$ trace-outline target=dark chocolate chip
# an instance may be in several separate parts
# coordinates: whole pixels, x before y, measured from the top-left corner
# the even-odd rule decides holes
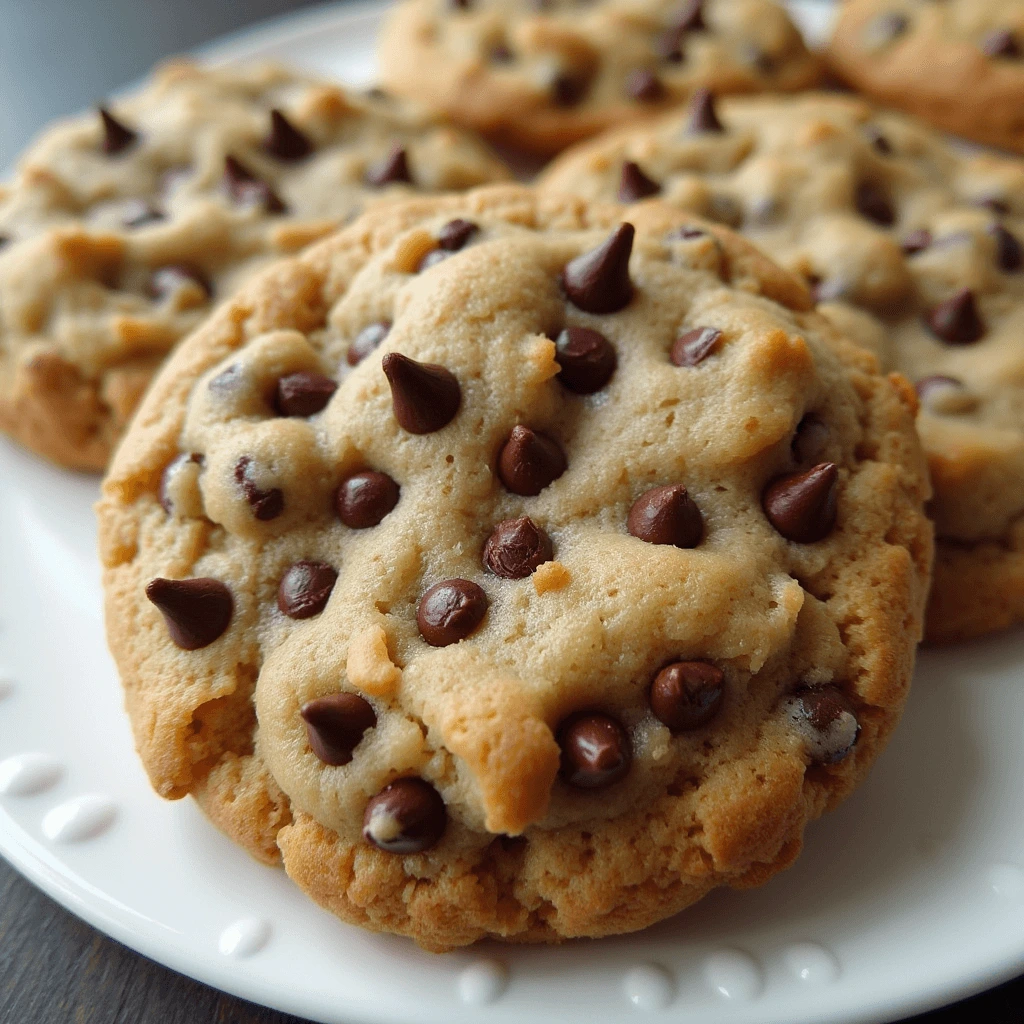
[[[871,143],[874,149],[879,153],[885,156],[889,156],[893,154],[893,148],[890,142],[880,129],[873,125],[869,125],[864,128],[865,135]]]
[[[848,698],[836,685],[829,685],[801,688],[783,703],[783,710],[802,738],[813,763],[821,765],[834,764],[843,760],[851,753],[859,735],[859,722]]]
[[[778,65],[776,58],[756,44],[751,42],[747,42],[741,46],[740,54],[743,61],[764,76],[771,76],[776,72]]]
[[[618,192],[618,201],[628,203],[635,202],[654,195],[661,191],[661,185],[649,177],[644,173],[637,163],[629,161],[623,163]]]
[[[627,528],[631,535],[648,543],[662,545],[671,545],[681,548],[693,548],[700,544],[704,530],[703,519],[699,509],[683,485],[675,484],[652,488],[640,496],[632,505],[628,515]]]
[[[981,47],[985,54],[991,57],[1020,58],[1021,54],[1021,48],[1014,33],[1007,29],[993,31],[984,37]]]
[[[807,544],[822,540],[832,532],[837,519],[838,468],[834,463],[826,462],[817,465],[806,471],[777,477],[768,484],[762,495],[762,507],[770,523],[786,539],[799,543]]]
[[[8,245],[12,240],[10,236],[0,234],[0,249],[2,249]]]
[[[455,376],[443,366],[419,362],[398,353],[390,352],[385,355],[381,365],[390,385],[394,415],[400,425],[410,433],[423,434],[435,432],[450,423],[457,413],[461,402],[461,388]]]
[[[420,853],[434,846],[443,836],[447,822],[446,808],[440,795],[429,783],[417,777],[404,777],[390,784],[368,802],[364,815],[363,834],[366,840],[385,852],[404,855]]]
[[[704,0],[686,0],[681,6],[674,20],[674,28],[683,33],[694,31],[702,31],[707,29],[703,14]]]
[[[116,155],[131,147],[138,140],[138,134],[114,117],[106,108],[100,107],[98,111],[102,122],[103,134],[102,148],[104,153],[108,155]]]
[[[184,285],[197,285],[204,293],[208,299],[212,294],[212,286],[206,276],[196,268],[187,265],[177,264],[160,267],[152,272],[147,288],[148,295],[157,300],[162,300],[174,294]]]
[[[948,344],[971,344],[981,339],[987,331],[978,311],[973,292],[968,288],[962,288],[950,298],[934,307],[925,314],[925,323],[934,335]]]
[[[502,521],[495,526],[483,549],[483,562],[486,568],[499,577],[507,579],[521,579],[529,576],[539,565],[552,559],[553,549],[550,537],[528,517],[524,516],[520,518]]]
[[[340,692],[306,702],[300,710],[300,714],[305,722],[308,742],[313,752],[321,762],[338,767],[347,764],[352,760],[353,752],[366,731],[377,725],[376,713],[368,701],[356,694],[348,692]]]
[[[476,584],[460,577],[439,582],[428,589],[421,598],[417,610],[417,622],[420,634],[433,647],[443,647],[459,642],[474,632],[483,620],[488,607],[487,594]]]
[[[438,243],[441,248],[448,251],[456,251],[461,250],[472,236],[479,230],[478,225],[473,222],[460,218],[456,218],[443,225],[437,236]]]
[[[1024,265],[1024,249],[1017,237],[1000,224],[992,226],[990,230],[996,241],[996,261],[999,268],[1006,273],[1017,273]]]
[[[1007,216],[1011,211],[1010,204],[1004,199],[991,195],[986,197],[978,199],[976,205],[989,210],[997,216]]]
[[[457,10],[468,11],[472,5],[472,0],[448,0],[451,7]]]
[[[390,321],[379,321],[368,325],[359,332],[347,350],[346,361],[351,366],[355,366],[380,345],[390,331],[392,325]]]
[[[686,130],[688,134],[711,133],[725,133],[725,128],[718,118],[713,95],[709,89],[701,87],[695,91],[690,103]]]
[[[560,367],[558,379],[568,389],[578,394],[592,394],[602,389],[608,382],[617,367],[617,356],[614,348],[607,338],[598,331],[583,327],[570,327],[563,330],[556,339],[556,359]]]
[[[632,760],[632,748],[629,735],[620,723],[609,715],[594,711],[584,711],[571,716],[559,727],[557,739],[561,752],[560,775],[569,785],[584,789],[600,789],[620,781],[628,773]]]
[[[822,454],[829,440],[830,433],[826,424],[815,413],[808,413],[801,420],[796,429],[791,445],[791,451],[798,464],[819,464]]]
[[[285,212],[286,208],[284,203],[268,183],[262,180],[236,158],[230,155],[225,158],[225,184],[229,195],[233,201],[242,206],[262,206],[268,213],[279,214]]]
[[[559,107],[571,107],[579,103],[585,96],[589,86],[589,80],[585,76],[561,73],[554,78],[551,84],[551,93],[553,102]]]
[[[678,367],[692,367],[697,365],[709,356],[721,337],[723,332],[716,328],[706,326],[690,329],[677,338],[673,344],[670,355],[671,362]]]
[[[335,506],[339,519],[347,526],[354,529],[365,529],[378,525],[397,505],[400,494],[399,485],[389,476],[378,471],[368,470],[350,476],[339,485],[335,497]]]
[[[665,95],[665,87],[657,76],[651,71],[647,69],[638,69],[631,72],[627,77],[625,85],[626,95],[639,102],[647,103],[660,101]]]
[[[365,175],[365,182],[371,186],[380,187],[394,183],[413,183],[406,148],[396,143],[386,155],[367,169]]]
[[[304,619],[319,614],[325,607],[337,579],[338,573],[331,565],[322,562],[302,560],[290,566],[280,580],[277,598],[278,607],[283,614],[295,619]]]
[[[256,486],[251,477],[252,460],[247,456],[242,456],[235,465],[234,474],[235,480],[241,487],[246,500],[249,504],[256,519],[262,521],[269,521],[281,515],[284,509],[284,493],[278,488],[263,490]]]
[[[497,469],[499,477],[506,488],[513,493],[525,496],[535,496],[566,471],[567,463],[563,450],[557,442],[545,435],[522,425],[517,425],[511,432],[498,457]]]
[[[278,380],[275,388],[274,403],[275,410],[282,416],[297,417],[308,417],[320,412],[324,409],[337,388],[337,382],[319,372],[301,371],[283,376]]]
[[[662,61],[672,64],[679,64],[684,61],[683,34],[671,27],[659,36],[654,45],[656,54]]]
[[[197,578],[181,580],[171,580],[157,577],[150,582],[145,589],[146,596],[162,613],[171,639],[180,648],[191,651],[205,647],[217,640],[227,629],[233,613],[233,601],[230,591],[222,582],[211,578]]]
[[[934,238],[931,232],[927,229],[918,229],[908,234],[903,240],[901,244],[904,253],[910,256],[915,255],[927,249],[933,244]]]
[[[880,185],[870,182],[862,182],[855,190],[855,207],[862,216],[882,226],[891,226],[895,221],[895,215],[892,205],[886,192]]]
[[[132,229],[139,228],[165,219],[165,215],[149,203],[140,199],[128,200],[123,209],[121,223],[125,228]]]
[[[622,309],[630,302],[633,292],[628,266],[635,233],[633,225],[624,222],[598,247],[570,261],[565,267],[561,276],[562,287],[570,301],[583,311],[598,314],[612,313]]]
[[[949,388],[960,390],[964,389],[964,383],[957,378],[939,374],[925,376],[915,382],[915,389],[918,397],[924,400],[928,394],[944,389]]]
[[[508,64],[514,62],[515,57],[513,52],[506,43],[497,43],[488,50],[488,57],[493,63],[500,64]]]
[[[724,672],[714,665],[699,661],[678,661],[667,666],[657,673],[651,685],[649,700],[653,715],[674,732],[695,730],[708,724],[719,713],[724,697]]]
[[[264,144],[264,149],[271,155],[280,160],[292,162],[303,159],[312,153],[313,146],[308,137],[290,122],[280,109],[272,109],[270,113],[271,119],[270,133]]]
[[[193,463],[202,466],[205,460],[203,455],[199,453],[184,453],[175,458],[165,469],[162,474],[160,488],[158,494],[158,500],[165,511],[169,515],[173,514],[173,501],[170,494],[169,487],[173,478],[186,464]]]
[[[669,232],[666,238],[669,241],[689,241],[708,236],[708,232],[704,229],[692,226],[683,226]]]

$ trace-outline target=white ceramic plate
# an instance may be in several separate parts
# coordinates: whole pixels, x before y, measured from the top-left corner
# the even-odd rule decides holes
[[[0,852],[73,913],[153,959],[240,996],[320,1021],[353,1024],[412,1024],[468,1021],[602,1024],[644,1014],[694,1024],[802,1024],[888,1021],[948,1002],[1024,970],[1024,633],[922,656],[905,722],[866,785],[840,810],[810,829],[805,852],[795,867],[757,892],[714,894],[689,912],[636,936],[544,948],[485,946],[443,957],[423,953],[406,941],[350,929],[310,903],[280,872],[259,866],[210,826],[191,802],[165,803],[152,794],[134,754],[114,668],[105,649],[92,511],[96,480],[60,472],[0,441]],[[372,43],[380,8],[325,8],[243,34],[210,52],[216,58],[270,54],[365,84],[372,77]],[[812,1],[800,6],[814,28],[828,12]]]

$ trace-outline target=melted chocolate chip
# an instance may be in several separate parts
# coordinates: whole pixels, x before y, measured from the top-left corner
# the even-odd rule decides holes
[[[820,765],[835,764],[845,759],[855,746],[859,732],[859,723],[849,700],[842,690],[833,685],[801,688],[783,703],[783,712],[801,737],[813,763]]]
[[[404,855],[420,853],[434,846],[443,836],[447,822],[446,808],[441,797],[429,783],[416,777],[404,777],[390,784],[368,802],[364,815],[363,834],[366,840],[385,852]]]
[[[300,371],[283,376],[277,381],[274,397],[274,407],[279,415],[293,417],[308,417],[320,412],[324,409],[337,388],[337,383],[325,375],[310,371]]]
[[[719,713],[724,697],[724,673],[716,666],[700,661],[678,661],[667,666],[657,673],[651,685],[649,700],[653,715],[674,732],[695,730],[708,724]]]
[[[678,367],[692,367],[697,365],[709,356],[721,337],[723,332],[716,328],[705,326],[692,329],[679,336],[673,344],[670,355],[671,362]]]
[[[494,574],[504,579],[520,579],[528,577],[539,565],[552,559],[553,549],[550,537],[528,517],[524,516],[520,518],[502,521],[495,526],[483,549],[483,562],[486,568]]]
[[[632,760],[632,748],[629,735],[620,723],[610,716],[599,712],[584,711],[571,716],[559,727],[557,739],[561,752],[560,775],[569,785],[584,789],[600,789],[620,781],[628,773]]]
[[[366,183],[375,187],[382,187],[389,184],[398,183],[412,183],[412,178],[409,166],[407,151],[399,144],[395,144],[383,158],[369,167],[364,175]]]
[[[337,766],[348,764],[352,760],[353,752],[365,732],[377,725],[377,716],[372,706],[365,699],[354,693],[340,692],[309,701],[299,711],[305,723],[308,742],[313,752],[319,760],[328,765]]]
[[[996,260],[998,268],[1007,273],[1018,273],[1024,265],[1024,249],[1017,237],[1001,225],[992,225],[990,232],[994,237],[996,242]]]
[[[925,323],[934,335],[948,344],[971,344],[981,339],[987,330],[978,312],[973,292],[968,288],[962,288],[951,297],[925,313]]]
[[[365,529],[378,525],[397,505],[400,494],[400,487],[390,476],[377,471],[369,470],[352,475],[342,482],[335,493],[335,505],[339,520],[352,529]]]
[[[268,213],[277,214],[285,213],[285,204],[267,182],[262,180],[236,158],[229,154],[225,159],[225,184],[229,195],[234,202],[242,206],[262,206]]]
[[[272,109],[270,113],[271,119],[270,133],[264,144],[265,151],[280,160],[292,162],[303,159],[312,153],[313,146],[308,137],[290,122],[280,109]]]
[[[455,418],[461,403],[461,388],[455,376],[443,366],[419,362],[398,353],[390,352],[385,355],[381,365],[390,385],[394,415],[399,424],[410,433],[425,434],[440,430]]]
[[[637,69],[630,73],[626,80],[625,89],[627,96],[639,102],[649,103],[657,101],[665,97],[665,87],[657,76],[651,71],[647,69]]]
[[[252,460],[247,456],[243,456],[235,465],[234,474],[235,480],[241,487],[246,500],[249,504],[256,519],[262,521],[270,521],[282,514],[284,510],[284,493],[278,488],[263,490],[256,486],[251,477]]]
[[[1014,33],[1007,29],[991,31],[982,41],[981,48],[986,55],[992,57],[1017,58],[1021,57],[1021,48]]]
[[[439,582],[428,589],[421,598],[417,610],[417,622],[420,634],[433,647],[443,647],[459,642],[474,632],[483,620],[488,607],[488,600],[484,591],[476,584],[464,579],[456,578]]]
[[[562,287],[570,301],[583,311],[598,314],[617,312],[630,302],[633,292],[628,266],[635,233],[633,225],[624,222],[598,247],[570,261],[565,267],[561,276]]]
[[[165,215],[149,203],[140,199],[128,200],[123,209],[121,223],[125,228],[134,229],[164,220]]]
[[[351,366],[355,366],[380,345],[390,331],[392,325],[390,321],[379,321],[368,325],[359,332],[347,350],[346,361]]]
[[[633,504],[627,517],[627,530],[633,536],[650,544],[671,545],[681,548],[693,548],[700,544],[704,530],[703,519],[699,509],[683,485],[674,484],[653,488],[645,492]]]
[[[799,543],[808,544],[822,540],[832,532],[837,519],[838,467],[833,463],[821,463],[806,471],[781,476],[772,480],[762,494],[762,507],[770,523],[784,538]]]
[[[171,639],[180,648],[191,651],[206,647],[220,637],[228,627],[233,613],[233,601],[230,591],[222,582],[211,578],[197,578],[182,580],[171,580],[157,577],[148,584],[145,591],[147,597],[162,613]]]
[[[446,223],[439,231],[437,237],[438,243],[442,250],[457,251],[462,249],[473,235],[479,231],[478,225],[471,221],[460,218],[456,218]]]
[[[927,229],[918,229],[908,234],[902,241],[901,246],[904,252],[909,256],[915,255],[927,249],[933,244],[934,238],[931,232]]]
[[[571,107],[579,103],[585,96],[589,86],[589,81],[585,76],[566,73],[560,73],[551,82],[551,96],[555,105],[562,107]]]
[[[652,179],[644,173],[637,163],[629,161],[623,163],[618,192],[618,201],[628,203],[635,202],[659,193],[661,189],[660,184]]]
[[[690,103],[687,124],[685,129],[688,134],[711,133],[725,133],[725,128],[718,118],[713,94],[706,88],[701,87],[695,91]]]
[[[294,619],[304,619],[319,614],[325,607],[337,579],[338,573],[332,566],[322,562],[303,560],[290,566],[280,580],[277,598],[277,603],[281,612]]]
[[[116,155],[131,147],[138,140],[138,134],[114,117],[106,108],[100,107],[98,110],[101,120],[103,131],[102,150],[107,155]]]
[[[173,295],[182,287],[186,285],[194,285],[199,287],[205,294],[207,298],[212,297],[212,286],[204,274],[196,268],[186,265],[179,264],[160,267],[153,271],[147,286],[149,296],[157,300],[163,300]]]
[[[826,424],[815,413],[808,413],[801,420],[796,429],[791,445],[791,450],[796,461],[800,464],[818,464],[829,440],[830,433]]]
[[[511,432],[498,457],[497,469],[499,477],[506,488],[513,493],[525,496],[535,496],[566,471],[567,463],[563,450],[555,440],[526,426],[517,425]]]
[[[891,226],[895,221],[895,214],[890,201],[885,191],[880,185],[869,182],[863,182],[855,190],[855,207],[862,216],[882,226]]]
[[[597,331],[582,327],[569,327],[562,331],[556,339],[556,359],[560,367],[558,379],[566,388],[578,394],[592,394],[602,389],[609,381],[616,368],[617,356],[614,347],[604,335]]]

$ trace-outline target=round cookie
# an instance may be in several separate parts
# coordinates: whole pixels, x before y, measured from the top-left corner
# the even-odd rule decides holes
[[[1011,0],[849,0],[842,4],[828,50],[829,62],[835,73],[857,89],[886,104],[920,116],[939,128],[994,146],[1024,152],[1024,114],[1020,113],[1024,90],[1024,6]]]
[[[106,110],[53,126],[22,158],[16,179],[0,192],[0,428],[31,449],[65,466],[92,471],[103,467],[157,366],[172,346],[257,267],[330,232],[369,203],[410,193],[461,189],[510,177],[504,166],[474,138],[385,97],[361,95],[266,64],[213,70],[178,62],[162,68],[150,83]]]
[[[181,346],[155,382],[109,471],[99,508],[108,636],[121,673],[138,749],[157,791],[171,798],[193,793],[220,826],[263,860],[276,856],[309,895],[347,921],[444,949],[486,937],[544,942],[636,930],[682,909],[717,885],[758,885],[797,857],[805,824],[841,801],[865,775],[898,720],[910,678],[932,557],[925,465],[913,425],[914,391],[811,311],[806,289],[730,232],[651,204],[623,223],[621,211],[498,185],[452,198],[412,200],[377,210],[246,287]]]
[[[782,7],[768,0],[406,0],[390,14],[382,32],[378,53],[383,83],[398,94],[418,99],[504,144],[547,154],[606,129],[685,101],[697,87],[710,87],[721,93],[794,90],[810,87],[819,80],[819,64]]]
[[[929,459],[935,495],[929,507],[937,527],[938,553],[926,634],[933,641],[958,641],[1024,621],[1024,345],[1024,165],[1015,159],[962,153],[929,128],[905,116],[875,111],[863,101],[843,96],[809,94],[791,98],[740,98],[709,102],[634,130],[623,130],[572,150],[550,167],[539,186],[553,192],[636,203],[650,196],[726,221],[811,285],[823,313],[878,354],[886,367],[900,371],[916,383],[923,404],[918,424]]]

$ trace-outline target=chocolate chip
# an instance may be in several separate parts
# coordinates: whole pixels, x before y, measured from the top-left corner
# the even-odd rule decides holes
[[[893,147],[887,138],[877,126],[869,125],[864,127],[864,133],[876,151],[885,156],[891,156],[893,153]]]
[[[134,229],[164,220],[165,215],[146,201],[139,199],[132,199],[125,203],[122,213],[121,223],[125,228]]]
[[[895,221],[895,214],[888,196],[885,191],[880,185],[869,182],[864,182],[857,186],[855,193],[855,207],[862,216],[882,226],[891,226]]]
[[[277,381],[274,397],[274,407],[279,415],[293,417],[308,417],[320,412],[324,409],[337,388],[337,383],[325,375],[310,371],[300,371],[283,376]]]
[[[528,517],[524,516],[520,518],[502,521],[495,526],[483,549],[483,562],[486,568],[499,577],[507,579],[520,579],[528,577],[541,564],[551,560],[553,553],[551,539]]]
[[[419,362],[398,353],[390,352],[385,355],[381,365],[390,385],[394,415],[400,425],[410,433],[419,434],[432,433],[445,427],[457,414],[461,401],[461,388],[455,376],[443,366]]]
[[[719,712],[724,698],[724,673],[716,666],[700,661],[678,661],[667,666],[657,673],[652,683],[649,696],[651,709],[656,718],[675,732],[695,730],[708,724]]]
[[[630,302],[633,292],[628,266],[635,233],[633,225],[624,222],[598,247],[570,261],[565,267],[561,276],[562,287],[570,301],[583,311],[598,314],[612,313],[622,309]]]
[[[722,336],[722,332],[718,329],[711,327],[705,326],[692,329],[679,336],[673,344],[670,355],[671,362],[678,367],[692,367],[697,365],[709,356]]]
[[[338,766],[348,764],[352,759],[353,752],[366,731],[377,725],[376,713],[368,701],[356,694],[348,692],[340,692],[306,702],[299,711],[305,723],[308,742],[313,752],[320,761],[329,765]]]
[[[934,238],[931,232],[927,229],[918,229],[908,234],[902,241],[901,246],[905,254],[909,256],[915,255],[927,249],[933,244]]]
[[[639,102],[649,103],[658,101],[665,96],[665,88],[661,81],[654,73],[647,69],[638,69],[631,72],[626,79],[625,90],[627,96]]]
[[[308,137],[290,122],[280,109],[272,109],[270,113],[271,121],[270,133],[263,146],[268,153],[280,160],[292,162],[306,158],[313,150],[313,146]]]
[[[741,46],[740,54],[743,61],[764,76],[771,76],[776,72],[778,65],[775,57],[753,42],[746,42]]]
[[[174,503],[169,490],[174,477],[186,466],[192,464],[203,465],[205,460],[201,453],[184,453],[175,458],[165,469],[162,474],[158,497],[159,502],[168,515],[174,514]]]
[[[620,723],[610,716],[599,712],[585,711],[570,716],[559,728],[557,739],[561,752],[560,775],[569,785],[584,789],[600,789],[619,781],[628,773],[632,760],[632,749],[629,735]]]
[[[205,647],[217,640],[227,629],[233,613],[233,601],[230,591],[222,582],[211,578],[197,578],[182,580],[172,580],[158,577],[149,582],[145,590],[146,596],[162,613],[171,639],[180,648],[191,651]]]
[[[802,688],[782,703],[782,710],[803,740],[813,763],[820,765],[835,764],[845,759],[853,749],[859,735],[859,723],[848,698],[837,686],[829,685]]]
[[[949,389],[963,390],[964,386],[963,382],[957,378],[939,374],[925,376],[915,382],[915,389],[918,396],[923,400],[930,394],[940,390]]]
[[[404,855],[422,852],[434,846],[443,836],[447,822],[446,808],[441,797],[429,783],[416,777],[404,777],[390,784],[368,802],[364,815],[363,834],[366,840],[385,852]]]
[[[453,251],[461,250],[472,236],[479,230],[478,225],[473,222],[460,218],[456,218],[446,223],[439,231],[437,237],[439,246],[444,250]]]
[[[448,0],[451,7],[457,10],[467,11],[472,7],[472,0]]]
[[[513,493],[525,496],[535,496],[564,473],[567,466],[566,458],[559,444],[549,437],[522,425],[517,425],[512,430],[499,455],[497,466],[498,475],[505,487]]]
[[[369,470],[352,475],[342,482],[335,494],[335,505],[339,520],[352,529],[365,529],[378,525],[397,505],[400,494],[400,487],[390,476],[377,471]]]
[[[271,187],[233,156],[229,155],[225,158],[225,184],[229,195],[233,201],[242,206],[262,206],[268,213],[279,214],[286,211],[285,204]]]
[[[795,459],[799,464],[818,463],[830,437],[830,432],[826,424],[815,413],[808,413],[801,420],[796,429],[791,445],[791,450]]]
[[[623,163],[618,192],[618,198],[620,202],[631,203],[655,195],[661,191],[661,186],[643,172],[637,163],[629,161]]]
[[[380,187],[394,183],[413,183],[406,148],[396,143],[385,156],[368,168],[365,174],[365,182],[371,186]]]
[[[703,17],[703,0],[687,0],[679,10],[673,22],[656,43],[656,50],[663,59],[672,63],[680,63],[683,59],[682,42],[685,35],[692,31],[703,31],[707,27]]]
[[[137,141],[138,137],[137,133],[115,118],[106,108],[100,107],[98,111],[101,119],[103,134],[102,148],[104,153],[108,155],[116,155],[129,148]]]
[[[819,541],[828,536],[834,528],[837,516],[838,468],[833,462],[819,464],[804,472],[780,476],[771,481],[762,493],[762,507],[770,523],[785,538],[794,542],[807,544]]]
[[[1019,58],[1021,54],[1021,48],[1013,32],[1007,29],[993,31],[984,37],[981,46],[984,53],[991,57]]]
[[[347,350],[346,361],[351,366],[355,366],[380,345],[390,331],[392,325],[390,321],[379,321],[368,325],[359,332]]]
[[[909,19],[904,14],[888,12],[880,15],[869,22],[865,27],[863,37],[865,45],[870,48],[876,48],[886,45],[904,33],[909,26]]]
[[[701,87],[695,91],[690,103],[687,124],[685,129],[688,134],[711,133],[724,133],[726,129],[718,118],[713,95],[709,89]]]
[[[1018,238],[1001,225],[992,225],[990,232],[994,237],[996,242],[996,261],[999,268],[1006,273],[1014,273],[1020,271],[1024,263],[1024,250]]]
[[[692,226],[683,226],[669,232],[666,238],[669,242],[678,240],[689,241],[708,236],[708,232],[703,229]]]
[[[707,26],[703,17],[704,0],[686,0],[680,8],[674,22],[674,27],[681,32],[701,31],[706,30]]]
[[[694,548],[701,542],[704,530],[703,517],[684,485],[674,484],[652,488],[640,496],[632,505],[627,518],[627,530],[633,536],[650,544],[671,545],[681,548]]]
[[[684,56],[682,41],[682,33],[671,27],[660,35],[655,42],[655,52],[662,61],[673,64],[679,64],[683,62]]]
[[[176,264],[156,268],[152,273],[147,286],[149,296],[157,300],[162,300],[171,296],[184,286],[189,285],[199,286],[208,299],[212,294],[212,286],[204,274],[195,267],[181,264]]]
[[[934,307],[925,314],[925,323],[934,335],[948,344],[971,344],[981,339],[986,332],[986,328],[978,312],[973,292],[968,288],[962,288],[950,298]]]
[[[592,394],[602,389],[608,382],[617,367],[617,356],[614,348],[607,338],[598,331],[583,327],[570,327],[563,330],[556,339],[556,359],[560,367],[557,379],[568,389],[578,394]]]
[[[508,64],[513,62],[515,58],[513,53],[506,43],[498,43],[491,47],[488,53],[488,57],[493,63],[500,64]]]
[[[10,236],[0,234],[0,249],[2,249],[8,245],[12,240]]]
[[[456,578],[439,582],[428,589],[421,598],[417,610],[417,622],[420,634],[432,647],[443,647],[459,642],[474,632],[483,620],[488,607],[488,600],[484,591],[476,584],[464,579]]]
[[[303,560],[290,566],[280,580],[277,599],[277,603],[281,612],[294,619],[305,619],[318,614],[324,609],[337,579],[338,573],[332,566],[322,562]]]
[[[986,197],[978,199],[975,203],[981,207],[989,210],[997,216],[1007,216],[1011,211],[1010,205],[1005,199],[991,195]]]
[[[252,460],[247,456],[242,456],[235,465],[234,478],[241,487],[246,500],[249,504],[256,519],[262,521],[269,521],[281,515],[284,509],[284,493],[278,488],[263,490],[257,487],[251,478]]]
[[[576,105],[585,97],[589,84],[588,78],[578,75],[573,75],[566,73],[560,73],[551,82],[551,93],[553,102],[559,107],[570,107]]]

